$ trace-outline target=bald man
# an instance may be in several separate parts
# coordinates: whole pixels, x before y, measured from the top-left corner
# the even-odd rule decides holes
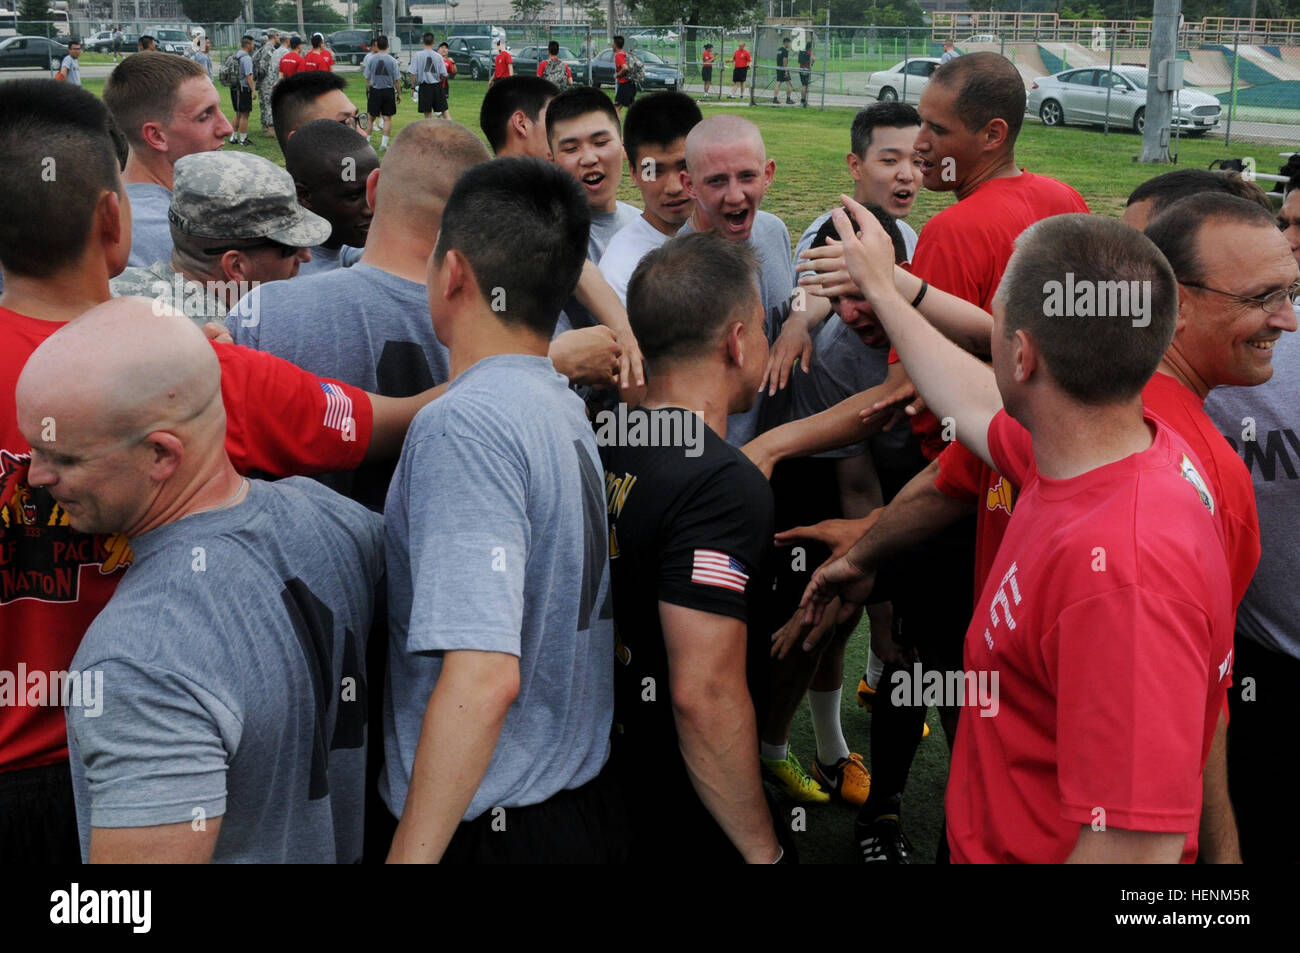
[[[286,168],[296,184],[298,201],[302,206],[327,220],[332,228],[329,239],[311,249],[311,260],[300,264],[299,276],[349,267],[361,259],[373,213],[366,196],[368,179],[379,169],[379,158],[370,143],[339,123],[321,118],[303,125],[287,143],[285,149]]]
[[[89,629],[70,667],[77,678],[106,686],[101,710],[69,709],[68,740],[83,862],[353,863],[361,860],[365,743],[365,642],[384,565],[381,518],[313,481],[298,477],[272,483],[240,477],[225,450],[226,419],[217,358],[202,332],[176,313],[157,314],[150,300],[125,297],[97,307],[48,338],[31,356],[16,386],[18,425],[32,446],[31,484],[47,488],[80,532],[124,534],[136,552],[133,568]]]
[[[680,234],[696,231],[714,233],[728,240],[748,243],[758,255],[760,288],[764,315],[764,330],[770,344],[774,341],[790,311],[790,302],[795,283],[788,230],[780,218],[759,208],[775,176],[775,160],[768,157],[759,128],[747,119],[730,115],[709,116],[693,128],[686,138],[687,187],[695,202],[695,210]],[[729,416],[726,441],[739,448],[756,436],[769,416],[781,414],[775,405],[765,412],[762,406],[770,401],[760,399],[750,411]]]

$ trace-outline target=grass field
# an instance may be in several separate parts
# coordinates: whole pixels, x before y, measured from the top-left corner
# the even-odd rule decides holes
[[[738,111],[756,121],[777,164],[776,178],[763,206],[784,219],[795,241],[808,223],[834,203],[840,191],[852,189],[844,161],[853,109],[809,110],[738,106],[706,107],[706,115],[716,109]],[[1061,179],[1080,191],[1095,213],[1119,216],[1128,193],[1144,179],[1167,169],[1132,162],[1141,145],[1139,136],[1120,132],[1104,137],[1099,130],[1077,128],[1051,129],[1031,124],[1024,127],[1017,145],[1017,158],[1024,168]],[[930,712],[931,735],[919,745],[904,804],[904,826],[915,845],[917,861],[931,862],[937,843],[947,771],[947,745],[935,712]],[[851,841],[853,810],[834,804],[807,809],[806,830],[796,835],[804,861],[854,863],[857,853]],[[843,721],[850,747],[868,757],[870,716],[856,706],[856,686],[866,661],[866,622],[851,641],[846,662]],[[477,116],[487,84],[457,80],[452,83],[452,117],[477,131]],[[1227,155],[1222,144],[1185,139],[1180,156],[1180,165],[1204,168],[1212,160]],[[815,751],[805,702],[796,722],[791,744],[807,768]],[[916,228],[952,201],[951,194],[922,192],[910,220]],[[1277,145],[1243,144],[1233,148],[1232,156],[1255,155],[1263,172],[1276,165]],[[282,164],[275,138],[261,134],[255,106],[251,151]],[[396,127],[400,128],[417,117],[411,98],[403,96]],[[363,109],[364,87],[356,75],[349,79],[349,95]],[[619,197],[640,205],[639,194],[625,175]],[[99,94],[104,80],[86,80],[86,88]],[[223,105],[229,117],[229,94],[222,90]]]

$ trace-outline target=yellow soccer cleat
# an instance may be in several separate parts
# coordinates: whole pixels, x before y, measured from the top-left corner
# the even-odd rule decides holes
[[[813,764],[813,776],[820,786],[834,797],[847,803],[859,807],[866,801],[870,788],[871,779],[860,755],[852,753],[831,767],[825,766],[815,757]]]
[[[788,752],[785,760],[771,760],[760,757],[762,772],[765,778],[773,782],[789,797],[799,803],[821,804],[829,803],[830,797],[804,770],[792,752]]]

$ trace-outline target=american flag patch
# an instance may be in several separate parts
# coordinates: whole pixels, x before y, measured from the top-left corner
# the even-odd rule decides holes
[[[742,565],[737,559],[719,551],[703,549],[696,549],[694,553],[691,581],[695,583],[727,588],[743,594],[748,578]]]
[[[343,389],[332,383],[321,381],[320,386],[326,397],[326,405],[323,424],[328,428],[342,430],[355,425],[351,423],[353,407],[352,401]]]

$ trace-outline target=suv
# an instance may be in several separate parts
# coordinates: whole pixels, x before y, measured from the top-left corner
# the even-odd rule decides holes
[[[184,55],[188,55],[193,48],[192,40],[183,30],[175,29],[159,29],[152,32],[146,31],[155,38],[158,51]]]
[[[461,36],[447,37],[449,55],[457,67],[457,75],[467,76],[475,80],[489,79],[493,72],[495,53],[493,36],[487,35]]]
[[[353,65],[359,64],[366,54],[374,34],[369,30],[352,29],[338,31],[329,35],[326,40],[326,44],[333,53],[337,61],[341,62],[345,60]]]

